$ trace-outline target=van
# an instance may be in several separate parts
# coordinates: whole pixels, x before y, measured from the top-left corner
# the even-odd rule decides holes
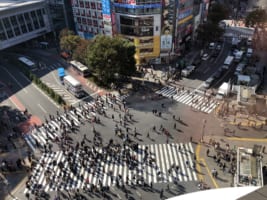
[[[245,64],[243,63],[239,63],[237,66],[237,67],[234,74],[237,75],[238,75],[242,74],[245,68]]]
[[[211,77],[207,79],[204,83],[203,87],[206,89],[208,89],[211,85],[214,80],[214,77]]]
[[[213,42],[209,44],[209,49],[211,50],[215,49],[215,45],[216,47],[215,42],[214,44]]]
[[[252,57],[253,51],[253,49],[252,48],[248,48],[247,51],[246,55],[248,58]]]
[[[252,37],[249,37],[247,40],[247,46],[251,46],[252,44]]]

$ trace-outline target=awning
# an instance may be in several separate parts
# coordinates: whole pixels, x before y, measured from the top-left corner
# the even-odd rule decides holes
[[[64,68],[58,68],[58,76],[60,77],[64,77],[65,76],[65,72]]]

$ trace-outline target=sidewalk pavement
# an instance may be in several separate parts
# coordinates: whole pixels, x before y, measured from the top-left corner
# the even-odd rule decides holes
[[[234,152],[238,147],[253,148],[254,145],[261,145],[263,149],[263,147],[267,145],[267,139],[257,138],[259,139],[251,138],[230,137],[220,136],[205,136],[203,142],[198,144],[196,149],[197,163],[198,178],[205,183],[211,188],[220,188],[229,187],[233,186],[234,181],[233,176],[229,170],[231,166],[231,161],[227,161],[221,158],[219,163],[225,163],[226,165],[225,171],[222,170],[222,166],[216,162],[218,158],[218,150],[215,150],[215,145],[219,145],[222,153],[228,150]],[[263,152],[263,159],[262,163],[264,167],[267,163],[267,157]],[[218,178],[213,177],[212,172],[214,170],[218,171]],[[207,151],[209,148],[209,155],[207,155]],[[232,162],[236,164],[236,161]],[[216,159],[213,158],[216,156]]]

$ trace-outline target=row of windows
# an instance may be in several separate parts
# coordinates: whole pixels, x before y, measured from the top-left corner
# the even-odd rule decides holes
[[[121,34],[125,35],[134,36],[153,36],[153,27],[149,28],[150,27],[135,27],[121,26]]]
[[[156,14],[160,14],[161,12],[160,8],[142,8],[144,9],[137,8],[139,9],[133,8],[127,8],[119,7],[115,7],[115,12],[118,13],[130,14],[137,15],[147,15]]]
[[[139,18],[133,18],[124,16],[120,16],[120,23],[121,25],[136,26],[153,26],[153,17]]]
[[[89,10],[81,9],[73,9],[74,13],[74,15],[79,16],[85,16],[89,17],[93,16],[91,17],[102,19],[103,17],[103,16],[102,12],[100,12],[93,10],[91,10],[87,9]]]
[[[95,34],[104,34],[104,30],[101,28],[97,28],[91,27],[84,25],[78,25],[78,31],[90,33]]]
[[[139,52],[142,53],[153,53],[153,48],[143,48],[145,49],[140,49]]]
[[[80,24],[88,25],[92,25],[96,27],[100,27],[103,28],[104,26],[104,25],[103,21],[99,21],[94,19],[88,18],[83,18],[77,17],[77,22]]]
[[[35,30],[38,29],[45,27],[45,23],[43,17],[44,12],[45,14],[45,9],[41,9],[33,11],[30,12],[12,16],[1,19],[0,20],[0,40],[6,40]]]
[[[102,3],[98,2],[91,2],[85,1],[79,0],[81,1],[74,1],[72,2],[72,6],[77,7],[86,8],[90,8],[100,10],[102,10]]]
[[[161,0],[114,0],[115,3],[119,3],[132,4],[141,5],[146,4],[150,4],[161,3]]]

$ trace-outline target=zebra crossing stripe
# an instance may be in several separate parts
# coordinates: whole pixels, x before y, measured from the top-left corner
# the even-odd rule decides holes
[[[180,161],[181,169],[181,174],[183,177],[184,181],[187,181],[187,178],[185,168],[183,161],[184,160],[181,154],[181,151],[179,150],[179,146],[177,146],[178,148],[178,150],[176,149],[178,152],[178,156]],[[179,145],[181,144],[177,144],[175,145]]]
[[[25,137],[24,135],[25,140],[32,150],[35,151],[35,148],[29,138],[29,136],[28,138],[26,134]]]

